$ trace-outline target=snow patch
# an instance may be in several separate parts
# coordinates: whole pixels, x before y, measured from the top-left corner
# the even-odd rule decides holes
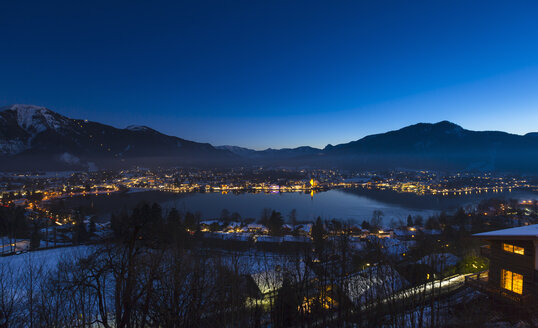
[[[77,157],[73,155],[66,152],[60,156],[60,160],[64,161],[65,163],[73,165],[74,164],[78,164],[80,163],[80,159]]]
[[[0,153],[7,155],[12,155],[20,153],[25,150],[29,148],[28,145],[21,140],[19,139],[15,139],[11,140],[4,140],[0,141]]]
[[[33,136],[42,132],[50,128],[55,130],[60,129],[62,125],[55,116],[55,113],[47,109],[48,108],[32,105],[15,104],[8,109],[15,111],[18,125]]]
[[[128,130],[137,132],[142,131],[151,131],[152,129],[146,126],[135,125],[131,125],[126,128]]]

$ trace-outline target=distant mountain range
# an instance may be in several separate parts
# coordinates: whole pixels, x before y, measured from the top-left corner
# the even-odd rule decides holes
[[[538,173],[538,133],[530,133],[522,136],[496,131],[470,131],[448,121],[433,124],[421,123],[385,133],[367,136],[359,140],[320,149],[305,146],[291,149],[269,149],[260,151],[234,146],[214,146],[165,135],[145,126],[131,126],[121,129],[98,123],[68,118],[45,108],[31,105],[14,105],[0,108],[0,169],[68,169],[94,167],[123,167],[135,165],[149,166],[160,165],[200,165],[209,166],[232,165],[272,165],[377,169],[401,168],[422,169],[509,171],[528,173]]]
[[[14,105],[0,108],[0,153],[2,157],[1,169],[24,169],[28,168],[59,169],[81,168],[94,166],[103,167],[120,167],[128,165],[154,165],[177,164],[200,165],[215,160],[221,162],[236,159],[237,156],[228,151],[217,149],[206,143],[199,143],[172,136],[165,135],[145,126],[131,126],[121,129],[90,121],[68,118],[43,107],[28,105]]]
[[[335,157],[346,157],[349,161],[353,155],[356,160],[368,166],[378,162],[380,166],[391,167],[396,166],[412,168],[424,168],[499,171],[538,172],[538,137],[534,132],[523,136],[496,131],[470,131],[448,121],[444,121],[434,124],[427,124],[421,123],[406,127],[399,130],[365,137],[359,140],[344,144],[326,147],[325,151]]]
[[[256,160],[274,160],[293,159],[311,156],[316,155],[323,155],[323,150],[307,146],[297,147],[298,148],[269,149],[258,151],[242,147],[225,145],[226,146],[217,146],[218,149],[227,150],[241,157]]]
[[[313,164],[328,167],[371,169],[389,169],[393,168],[461,170],[500,171],[510,171],[526,173],[538,173],[538,133],[529,133],[523,136],[496,131],[470,131],[448,121],[444,121],[434,124],[420,123],[389,132],[367,136],[359,140],[333,146],[329,145],[322,149],[307,147],[289,149],[256,151],[244,148],[225,146],[218,147],[254,161],[270,163]]]

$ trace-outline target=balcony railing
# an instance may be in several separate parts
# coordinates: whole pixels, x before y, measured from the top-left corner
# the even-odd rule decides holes
[[[465,283],[469,285],[474,286],[481,288],[483,288],[488,285],[488,283],[489,271],[486,270],[481,272],[472,274],[465,277]]]
[[[523,305],[532,305],[536,303],[536,296],[530,293],[520,294],[514,293],[508,290],[495,286],[489,283],[489,271],[483,271],[465,277],[465,283],[470,286],[478,290],[488,294],[499,299],[511,301],[518,304]]]

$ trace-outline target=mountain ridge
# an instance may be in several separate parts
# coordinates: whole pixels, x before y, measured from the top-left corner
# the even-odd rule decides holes
[[[370,169],[387,169],[398,167],[420,169],[431,169],[501,171],[538,172],[538,133],[528,133],[524,135],[513,134],[501,131],[474,131],[465,129],[459,125],[448,121],[442,121],[435,123],[418,123],[395,130],[366,136],[360,139],[336,145],[329,144],[322,149],[311,148],[310,154],[305,154],[301,147],[279,151],[272,150],[256,151],[252,150],[248,152],[243,149],[241,155],[256,160],[262,159],[279,164],[285,164],[294,158],[293,164],[300,164],[301,160],[311,163],[316,162],[322,166]]]
[[[141,125],[130,125],[123,129],[96,122],[69,118],[44,107],[18,104],[0,108],[0,154],[3,158],[0,168],[33,166],[68,167],[84,167],[97,162],[100,167],[120,167],[128,165],[201,165],[208,166],[231,165],[279,165],[337,167],[361,169],[381,169],[398,167],[428,169],[487,170],[538,172],[538,131],[520,135],[499,131],[471,131],[449,121],[433,123],[418,123],[395,130],[366,136],[357,140],[335,145],[328,145],[322,149],[306,146],[291,148],[255,150],[237,146],[214,146],[163,134],[149,127]]]
[[[189,164],[193,163],[202,164],[212,158],[223,161],[233,160],[236,156],[230,152],[217,149],[207,143],[200,143],[173,136],[168,136],[148,127],[132,126],[122,129],[99,123],[80,119],[72,119],[40,106],[17,104],[0,108],[0,154],[4,156],[3,166],[32,166],[29,161],[45,162],[44,159],[49,160],[52,167],[56,165],[62,167],[76,165],[84,166],[84,163],[97,162],[104,166],[119,166],[123,164],[153,162],[153,164],[175,162],[179,164]]]

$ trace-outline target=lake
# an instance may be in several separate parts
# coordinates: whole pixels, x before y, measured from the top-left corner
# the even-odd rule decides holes
[[[385,224],[394,219],[405,220],[408,215],[420,215],[425,218],[442,211],[451,212],[460,207],[473,206],[483,199],[494,198],[538,199],[538,194],[528,191],[516,191],[500,193],[491,193],[472,194],[460,196],[437,196],[431,195],[421,196],[409,193],[399,193],[392,191],[371,190],[359,188],[342,190],[338,189],[320,192],[313,195],[302,193],[229,193],[225,194],[217,193],[175,193],[156,191],[148,191],[106,195],[96,195],[71,197],[64,200],[68,207],[76,207],[80,206],[93,208],[98,216],[105,218],[109,217],[111,213],[118,212],[124,208],[131,209],[142,201],[157,202],[165,209],[176,208],[183,211],[201,212],[203,220],[219,217],[223,209],[227,209],[230,213],[237,212],[244,218],[259,218],[264,208],[274,209],[282,213],[285,218],[292,210],[296,208],[298,220],[313,220],[319,216],[325,219],[337,219],[359,221],[371,219],[373,210],[381,210],[384,214]]]

